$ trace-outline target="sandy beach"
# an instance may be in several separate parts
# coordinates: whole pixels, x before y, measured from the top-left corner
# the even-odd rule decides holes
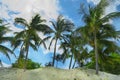
[[[23,69],[4,68],[1,68],[0,71],[0,80],[120,80],[120,76],[107,73],[103,72],[100,72],[99,75],[97,75],[95,74],[95,70],[89,69],[80,69],[82,68],[76,69],[67,70],[61,69],[57,69],[50,67],[45,67],[47,68],[42,68],[31,70],[26,70],[25,73]]]

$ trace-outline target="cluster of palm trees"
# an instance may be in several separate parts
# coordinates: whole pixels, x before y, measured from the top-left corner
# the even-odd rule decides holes
[[[81,27],[78,27],[76,28],[73,23],[69,20],[60,15],[57,19],[56,21],[51,21],[49,22],[53,25],[49,27],[49,26],[45,24],[45,20],[40,18],[42,17],[38,14],[32,17],[31,22],[27,22],[25,19],[21,18],[16,18],[15,20],[15,24],[17,24],[21,25],[25,27],[21,32],[15,32],[14,37],[6,37],[4,36],[9,29],[3,24],[2,25],[2,20],[0,20],[0,51],[3,53],[10,59],[8,53],[12,53],[13,55],[13,51],[17,48],[20,47],[20,55],[18,59],[21,57],[25,58],[25,64],[24,68],[25,68],[27,64],[26,61],[28,59],[29,49],[30,47],[35,50],[38,50],[40,44],[43,44],[45,48],[47,48],[45,42],[45,41],[50,39],[51,40],[48,48],[49,50],[53,42],[55,42],[54,46],[54,50],[53,57],[52,66],[55,66],[56,50],[57,43],[59,42],[61,46],[59,47],[63,49],[62,58],[62,60],[67,60],[65,59],[70,58],[70,62],[69,69],[74,67],[77,61],[81,66],[82,67],[84,63],[83,60],[87,60],[89,59],[94,62],[95,62],[96,66],[96,74],[98,74],[99,68],[99,64],[101,65],[108,61],[110,61],[111,57],[110,59],[109,57],[111,53],[116,53],[116,54],[120,52],[120,47],[115,43],[120,37],[120,31],[116,31],[115,27],[108,21],[111,19],[120,17],[120,12],[115,12],[107,14],[109,15],[104,15],[104,12],[105,8],[108,4],[109,3],[105,0],[101,0],[100,3],[95,6],[88,6],[88,11],[84,10],[86,9],[81,9],[83,13],[83,19],[85,23],[85,25]],[[4,42],[5,42],[9,40],[13,48],[13,50],[11,50],[3,45],[1,44]],[[45,35],[47,35],[47,37],[43,39],[39,36],[38,32],[42,32]],[[89,51],[89,49],[85,46],[89,46],[93,49]],[[72,67],[72,62],[74,58],[74,63]]]

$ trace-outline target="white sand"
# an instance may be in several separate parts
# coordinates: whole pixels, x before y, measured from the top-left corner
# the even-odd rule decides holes
[[[45,68],[41,68],[32,70],[28,70],[24,72],[22,69],[14,69],[10,68],[6,69],[0,69],[0,80],[120,80],[120,76],[110,74],[102,72],[98,73],[100,74],[98,75],[95,74],[95,70],[87,69],[75,69],[69,70],[57,69],[49,67]]]

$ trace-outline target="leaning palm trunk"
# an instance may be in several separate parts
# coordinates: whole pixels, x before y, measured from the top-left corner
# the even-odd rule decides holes
[[[55,43],[54,52],[53,59],[52,66],[54,66],[55,62],[56,51],[57,39],[56,39]]]
[[[26,71],[27,61],[29,48],[29,44],[27,47],[25,59],[24,66],[24,71]]]
[[[76,58],[73,64],[72,69],[75,68]]]
[[[69,70],[71,68],[73,56],[73,53],[72,53],[69,66]]]
[[[0,66],[3,67],[2,61],[0,59]]]
[[[98,74],[99,70],[98,59],[98,55],[97,46],[97,42],[96,33],[96,29],[94,32],[94,43],[95,47],[94,45],[95,52],[95,56],[96,66],[96,74]]]

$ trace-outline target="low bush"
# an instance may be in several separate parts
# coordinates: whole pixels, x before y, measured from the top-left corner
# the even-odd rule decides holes
[[[42,67],[41,66],[41,64],[34,62],[30,59],[26,60],[27,61],[26,64],[27,62],[26,69],[34,69]],[[14,63],[12,65],[13,68],[18,68],[23,69],[25,64],[25,59],[21,58],[19,59]]]

